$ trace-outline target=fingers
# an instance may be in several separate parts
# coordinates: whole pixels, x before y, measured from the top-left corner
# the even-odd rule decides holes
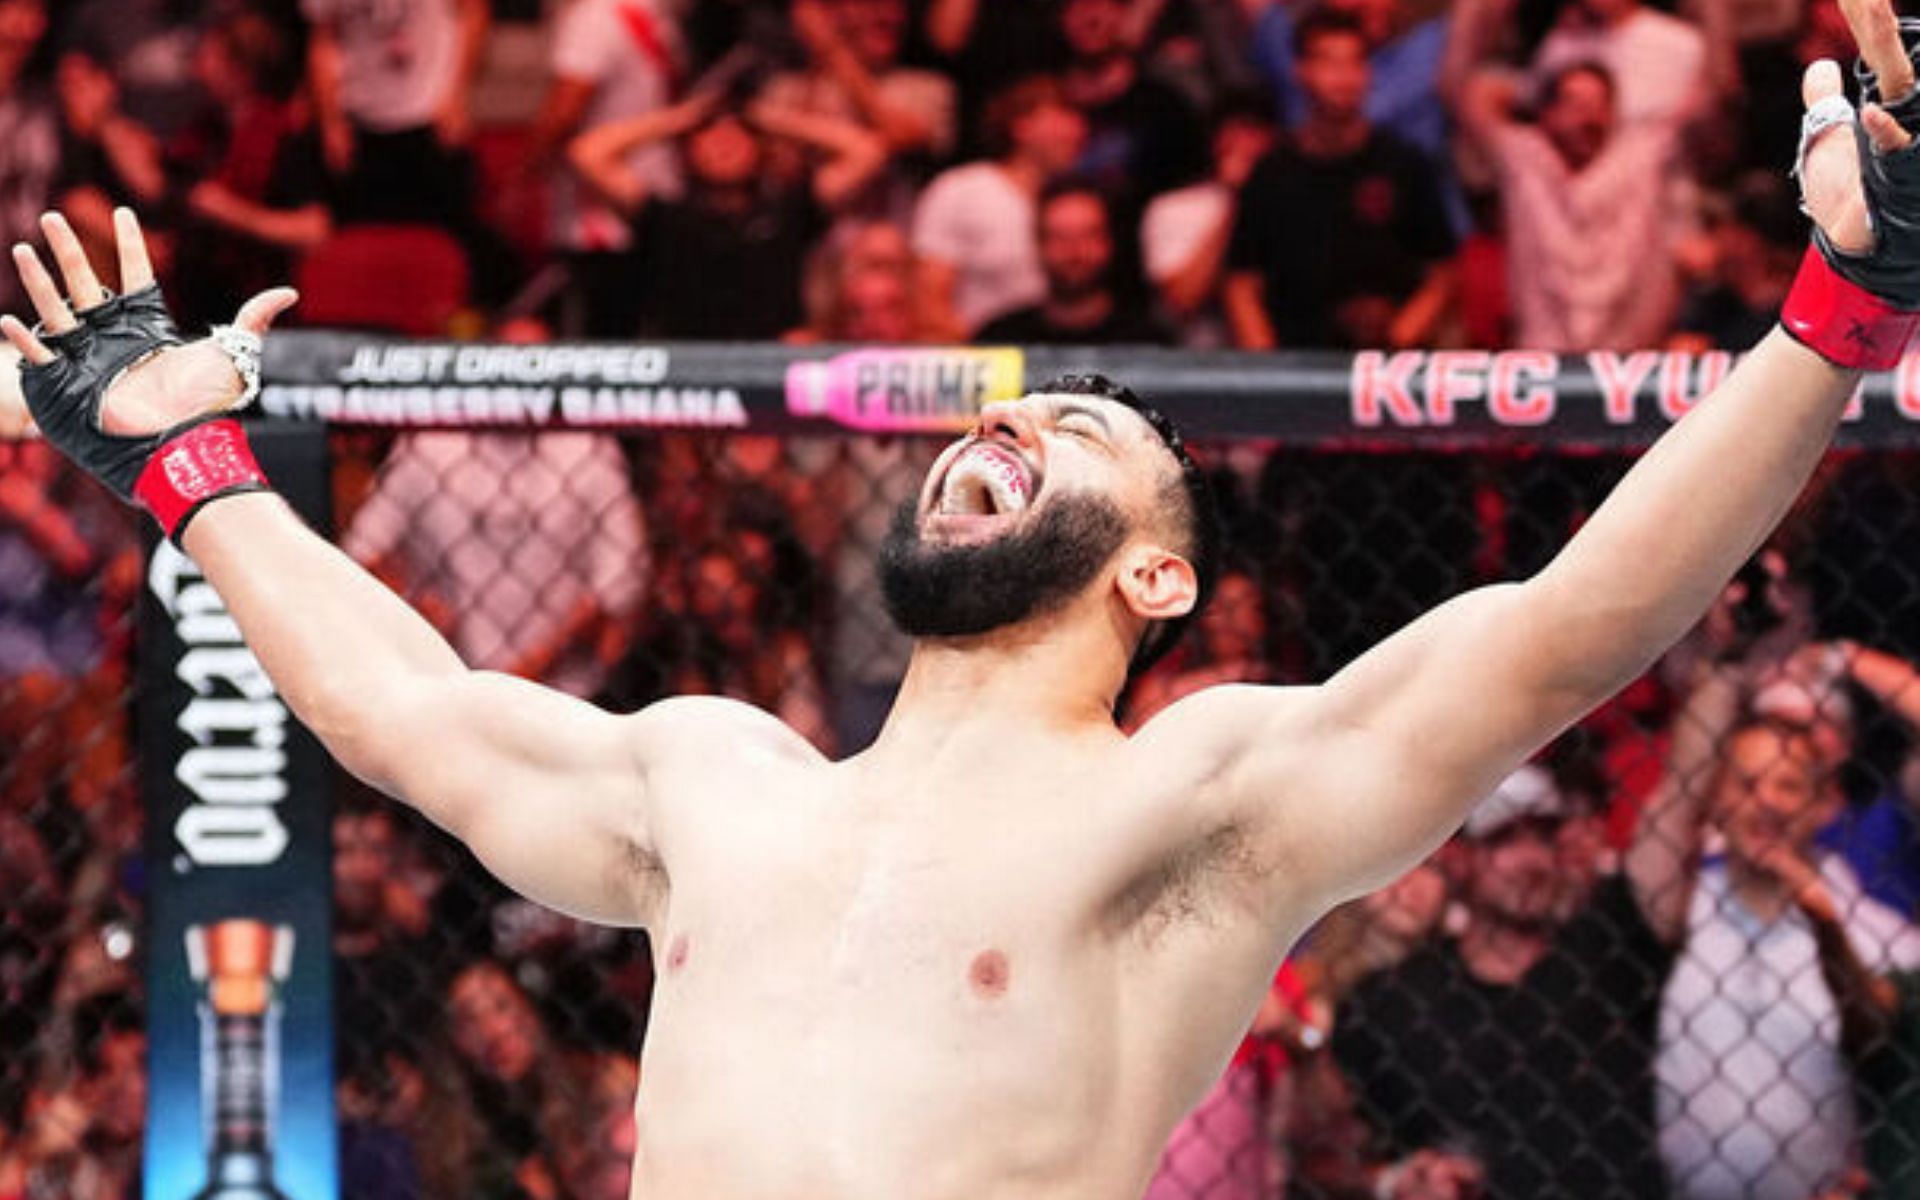
[[[1838,64],[1831,59],[1821,59],[1809,65],[1803,74],[1802,85],[1803,104],[1810,109],[1821,100],[1831,96],[1842,95],[1844,91],[1842,72]]]
[[[10,315],[0,316],[0,334],[30,363],[38,365],[53,361],[56,357],[21,321]]]
[[[262,292],[250,299],[241,308],[233,321],[236,327],[258,335],[264,335],[277,317],[298,301],[298,293],[291,288],[281,287]]]
[[[1861,122],[1876,150],[1885,153],[1901,150],[1912,144],[1913,138],[1899,123],[1878,104],[1870,104],[1861,110]]]
[[[130,208],[121,207],[114,209],[113,218],[120,270],[122,293],[133,293],[154,283],[155,276],[138,219]]]
[[[77,323],[56,285],[31,246],[21,243],[13,247],[13,259],[23,285],[43,326],[51,333],[65,333],[76,327]]]
[[[79,239],[63,216],[55,211],[41,215],[40,224],[66,286],[66,293],[76,310],[83,313],[105,302],[107,295],[94,272]]]
[[[1914,89],[1915,82],[1914,69],[1902,42],[1896,17],[1890,0],[1840,0],[1840,6],[1865,62],[1876,76],[1881,99],[1886,102],[1898,101]]]

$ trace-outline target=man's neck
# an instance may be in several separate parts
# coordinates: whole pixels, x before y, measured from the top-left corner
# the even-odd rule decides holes
[[[1295,134],[1296,144],[1301,153],[1311,158],[1328,159],[1343,157],[1356,153],[1365,145],[1370,133],[1370,126],[1364,117],[1356,114],[1350,117],[1337,118],[1313,117],[1301,125]]]
[[[1112,294],[1103,288],[1070,298],[1049,297],[1042,308],[1048,322],[1056,328],[1076,332],[1082,332],[1096,328],[1109,319],[1115,308]]]
[[[1024,733],[1114,730],[1113,706],[1125,679],[1127,663],[1110,631],[1093,622],[1058,619],[1027,623],[974,638],[920,640],[916,645],[896,701],[870,756],[928,763],[945,750],[959,749]]]
[[[1503,985],[1514,985],[1531,970],[1546,953],[1551,941],[1551,927],[1544,923],[1517,924],[1477,913],[1457,939],[1458,950],[1470,973],[1482,982]]]
[[[1729,885],[1734,896],[1747,911],[1764,924],[1770,924],[1781,919],[1792,906],[1792,897],[1784,886],[1771,874],[1746,867],[1734,860],[1728,863]]]

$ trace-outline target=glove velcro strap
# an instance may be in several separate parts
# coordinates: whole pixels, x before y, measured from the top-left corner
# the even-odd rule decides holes
[[[1837,274],[1815,246],[1809,248],[1782,309],[1781,324],[1791,336],[1836,366],[1849,369],[1886,370],[1896,366],[1920,324],[1920,312],[1902,311]]]
[[[269,486],[252,453],[243,428],[237,420],[226,418],[197,423],[168,440],[150,457],[134,485],[134,497],[153,514],[169,537],[178,542],[188,521],[210,500],[234,493],[266,490]]]

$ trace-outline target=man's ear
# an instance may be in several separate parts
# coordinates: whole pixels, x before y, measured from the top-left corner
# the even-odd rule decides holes
[[[1138,544],[1126,550],[1116,582],[1132,612],[1148,622],[1175,619],[1193,610],[1198,598],[1198,578],[1191,564],[1181,556],[1154,545]]]

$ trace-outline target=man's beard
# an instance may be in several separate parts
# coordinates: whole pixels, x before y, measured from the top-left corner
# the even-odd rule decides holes
[[[916,502],[910,499],[897,512],[879,553],[878,574],[887,611],[901,631],[913,637],[963,637],[981,634],[1059,609],[1088,585],[1126,540],[1127,523],[1119,507],[1108,498],[1063,492],[1021,528],[981,543],[945,545],[926,542],[921,538]]]

